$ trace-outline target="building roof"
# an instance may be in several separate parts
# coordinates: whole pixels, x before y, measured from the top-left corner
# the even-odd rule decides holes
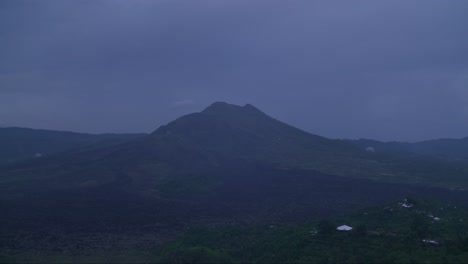
[[[338,226],[336,229],[340,231],[351,231],[353,228],[347,225],[341,225],[343,226]]]

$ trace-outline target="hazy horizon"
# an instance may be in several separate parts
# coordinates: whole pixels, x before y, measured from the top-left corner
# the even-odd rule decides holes
[[[82,132],[67,130],[52,130],[50,131],[67,132],[81,133],[88,134],[97,134],[95,135],[104,134],[149,134],[153,132],[159,128],[160,126],[159,126],[154,129],[149,131],[137,132],[127,132],[129,133],[123,132],[108,132],[98,133],[86,132]],[[413,143],[420,142],[428,140],[447,139],[461,139],[468,138],[468,137],[463,137],[459,138],[437,138],[422,140],[405,141],[395,140],[381,140],[379,141],[386,142],[406,142]],[[46,128],[24,127],[18,126],[1,126],[0,124],[0,128],[13,128],[41,130],[49,130]],[[378,139],[370,138],[365,138],[359,137],[357,138],[330,138],[333,139],[342,139],[346,140],[347,139],[352,140],[365,139],[372,140],[376,140]],[[168,124],[166,124],[162,124],[161,126],[164,126]],[[246,106],[244,105],[237,105],[240,106]],[[228,103],[226,102],[221,102],[224,103]],[[216,102],[220,102],[222,101],[218,101]],[[196,112],[200,112],[202,111],[198,111]],[[320,135],[318,136],[322,136],[324,135]],[[184,115],[180,116],[183,117]],[[302,128],[297,127],[300,129]]]
[[[417,141],[440,138],[462,138],[468,136],[468,37],[466,33],[468,3],[462,0],[444,1],[430,0],[402,1],[292,1],[135,1],[113,0],[91,1],[38,1],[6,0],[0,3],[0,126],[10,126],[92,133],[148,133],[182,115],[200,111],[217,100],[240,105],[250,103],[273,117],[311,133],[331,138],[366,138],[389,141]]]

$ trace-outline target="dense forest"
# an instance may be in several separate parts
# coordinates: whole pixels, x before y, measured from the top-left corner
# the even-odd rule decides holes
[[[175,241],[163,247],[160,251],[159,262],[190,263],[215,263],[219,262],[234,263],[397,263],[466,263],[468,259],[468,210],[453,205],[419,200],[406,199],[383,207],[368,208],[351,215],[297,226],[279,225],[274,224],[254,227],[243,227],[235,226],[202,228],[194,229]],[[351,231],[339,231],[335,228],[344,224],[354,227]]]

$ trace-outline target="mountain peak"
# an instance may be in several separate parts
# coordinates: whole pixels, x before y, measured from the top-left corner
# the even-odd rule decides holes
[[[219,101],[213,103],[202,111],[203,112],[221,111],[228,109],[239,108],[239,106],[232,104],[231,104],[224,102]]]
[[[254,106],[250,104],[247,104],[243,106],[243,109],[251,111],[255,111],[258,112],[263,113],[263,112]]]
[[[202,113],[207,114],[222,114],[239,112],[240,113],[259,113],[263,114],[264,113],[252,105],[251,104],[247,104],[243,106],[242,106],[231,104],[224,102],[216,102],[207,107],[204,111],[203,109]]]

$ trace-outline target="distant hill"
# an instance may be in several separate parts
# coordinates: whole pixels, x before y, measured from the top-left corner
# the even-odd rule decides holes
[[[424,141],[414,143],[398,142],[384,142],[373,140],[364,139],[354,140],[347,141],[355,144],[363,149],[370,147],[374,148],[375,151],[403,154],[422,155],[432,156],[452,160],[468,160],[468,137],[460,139],[440,139]]]
[[[75,148],[102,141],[117,143],[143,136],[145,134],[99,134],[101,135],[67,132],[46,130],[12,127],[0,128],[0,164],[6,164],[18,161],[37,158]]]
[[[28,157],[38,152],[44,153],[40,146],[55,150],[65,145],[80,144],[96,142],[100,139],[113,139],[117,141],[124,139],[136,138],[121,144],[88,144],[88,146],[9,166],[0,170],[0,190],[13,192],[17,195],[23,192],[35,192],[39,183],[44,191],[110,186],[157,197],[164,196],[175,196],[187,193],[203,193],[216,190],[234,178],[243,178],[236,174],[252,173],[260,169],[267,171],[282,171],[286,176],[289,170],[368,179],[386,182],[419,184],[455,188],[468,187],[468,163],[415,155],[402,155],[396,152],[371,152],[354,143],[340,140],[333,140],[311,134],[286,124],[271,117],[251,105],[237,106],[217,101],[201,112],[187,115],[159,128],[148,136],[128,135],[104,135],[98,136],[56,132],[40,132],[26,130],[23,139],[30,139]],[[6,136],[2,140],[15,142]],[[18,137],[19,133],[9,135]],[[21,145],[22,140],[15,145]],[[241,186],[246,183],[238,182]]]

